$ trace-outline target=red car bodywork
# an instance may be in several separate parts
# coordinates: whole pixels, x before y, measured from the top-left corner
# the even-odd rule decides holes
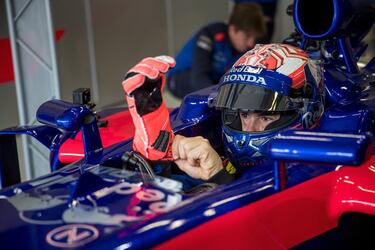
[[[103,147],[107,147],[117,143],[133,137],[135,130],[134,125],[131,118],[130,112],[127,110],[104,117],[108,122],[108,126],[99,128],[101,138],[103,145]],[[81,131],[77,133],[74,139],[68,139],[61,147],[59,153],[59,161],[64,164],[71,163],[80,159],[84,157],[84,151]]]
[[[343,214],[353,212],[375,215],[375,157],[373,156],[359,167],[343,167],[300,184],[250,204],[205,223],[160,245],[155,249],[195,249],[198,241],[200,249],[288,249],[336,227],[340,218]]]

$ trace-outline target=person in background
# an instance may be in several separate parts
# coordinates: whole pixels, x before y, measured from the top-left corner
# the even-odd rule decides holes
[[[277,7],[281,1],[285,1],[283,0],[232,0],[233,5],[237,4],[246,3],[256,2],[257,3],[261,6],[263,13],[266,26],[266,34],[264,34],[258,41],[257,39],[257,43],[263,44],[267,44],[271,42],[271,38],[273,37],[276,11]],[[286,7],[281,11],[285,12]],[[277,39],[276,42],[280,42]],[[285,0],[288,1],[292,1],[290,0]]]
[[[176,56],[176,67],[169,71],[167,78],[167,82],[168,88],[173,95],[178,98],[182,98],[186,95],[199,89],[211,86],[217,83],[220,78],[243,53],[255,46],[257,40],[266,34],[266,26],[263,13],[260,5],[256,3],[239,3],[234,5],[228,24],[224,23],[213,23],[206,26],[201,29],[190,39]]]

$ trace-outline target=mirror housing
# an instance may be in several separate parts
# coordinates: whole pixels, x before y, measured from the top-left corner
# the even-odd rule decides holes
[[[102,153],[102,143],[95,115],[89,108],[84,105],[74,104],[58,100],[51,100],[42,104],[37,111],[37,117],[38,121],[49,126],[51,126],[69,134],[81,130],[83,139],[85,158],[85,162],[88,164],[98,164],[100,160],[100,156]]]
[[[65,131],[72,132],[80,130],[83,125],[86,124],[92,123],[95,117],[91,110],[82,105],[70,103],[59,100],[51,100],[44,103],[38,108],[37,113],[37,120],[42,123],[56,128]]]

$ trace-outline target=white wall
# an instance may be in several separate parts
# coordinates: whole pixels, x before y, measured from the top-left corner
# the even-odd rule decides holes
[[[88,24],[86,19],[85,6],[85,0],[51,0],[53,18],[55,30],[62,29],[66,30],[63,36],[56,44],[62,99],[71,101],[72,90],[81,87],[90,87],[94,92],[92,75],[97,78],[97,93],[92,94],[99,97],[97,103],[99,108],[112,105],[123,104],[123,93],[121,87],[121,81],[126,71],[143,57],[164,54],[175,55],[187,40],[191,36],[202,26],[214,21],[225,21],[228,17],[230,5],[229,0],[154,0],[150,1],[128,0],[86,0],[89,6],[92,22]],[[18,124],[17,109],[14,82],[4,85],[0,85],[0,114],[7,113],[7,116],[0,116],[0,128]],[[285,8],[293,0],[280,0],[278,4],[278,13],[275,18],[275,31],[274,40],[278,41],[290,33],[293,28],[292,18],[285,15]],[[5,10],[5,0],[0,0],[0,37],[8,37]],[[95,59],[96,71],[92,71],[90,64],[89,44],[90,38],[88,31],[88,27],[92,28],[92,43],[95,47],[92,55]]]
[[[150,1],[128,0],[90,0],[93,36],[93,43],[95,47],[96,70],[95,74],[97,78],[99,99],[97,103],[99,107],[124,103],[121,81],[126,71],[143,57],[164,54],[173,54],[180,49],[186,40],[202,26],[210,22],[227,19],[228,11],[228,0],[192,0],[188,1],[182,0],[154,0]],[[84,0],[53,0],[52,6],[55,28],[59,29],[64,28],[66,31],[63,37],[57,44],[58,59],[62,98],[71,101],[71,94],[74,89],[80,87],[90,87],[93,81],[91,77],[88,44],[89,40],[85,18]]]

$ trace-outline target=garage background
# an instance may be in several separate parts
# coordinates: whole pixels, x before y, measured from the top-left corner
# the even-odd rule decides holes
[[[73,90],[82,87],[90,87],[93,99],[99,110],[108,107],[124,105],[124,96],[121,86],[121,81],[126,71],[139,60],[147,56],[155,56],[163,54],[175,55],[187,40],[202,26],[214,21],[226,21],[233,5],[231,0],[155,0],[149,1],[125,0],[0,0],[0,80],[0,129],[18,125],[36,125],[35,113],[40,104],[52,98],[58,98],[71,102]],[[23,161],[22,171],[23,179],[33,178],[49,172],[48,150],[29,138],[22,138],[23,145],[19,147],[19,153]],[[273,41],[280,41],[293,30],[292,18],[285,14],[286,7],[293,0],[282,0],[277,3]],[[168,107],[174,107],[179,103],[167,93],[165,97]]]

